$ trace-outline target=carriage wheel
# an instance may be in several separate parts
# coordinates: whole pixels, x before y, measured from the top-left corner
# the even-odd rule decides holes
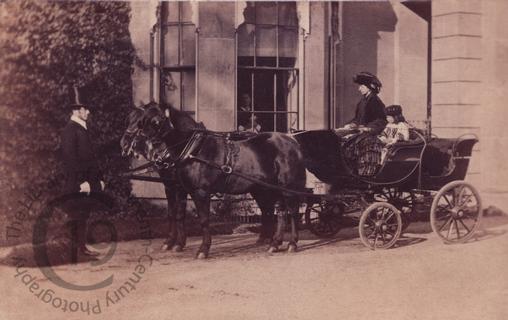
[[[478,227],[482,217],[482,209],[481,200],[478,191],[469,183],[462,181],[453,181],[444,186],[435,197],[432,204],[430,220],[433,231],[446,243],[461,243],[466,241],[471,238]]]
[[[341,228],[341,220],[344,209],[341,204],[332,202],[323,201],[321,202],[312,204],[307,206],[305,213],[305,222],[311,232],[319,237],[333,237]]]
[[[412,220],[415,216],[415,196],[412,191],[404,192],[397,188],[384,188],[378,193],[376,193],[374,197],[376,201],[380,201],[387,202],[393,205],[401,211],[402,227],[402,232],[406,230]]]
[[[402,227],[402,221],[400,211],[393,205],[387,202],[376,202],[371,205],[362,213],[359,224],[359,232],[361,240],[365,246],[371,249],[387,249],[393,246],[400,236]]]

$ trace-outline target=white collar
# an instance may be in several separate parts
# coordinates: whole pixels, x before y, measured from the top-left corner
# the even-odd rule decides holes
[[[72,115],[70,119],[70,120],[75,122],[82,126],[83,128],[87,129],[87,127],[86,122],[77,116],[73,115]]]

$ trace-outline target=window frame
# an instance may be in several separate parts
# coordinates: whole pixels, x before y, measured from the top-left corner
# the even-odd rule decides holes
[[[177,21],[168,22],[169,2],[161,2],[158,15],[158,23],[154,26],[154,30],[151,34],[151,59],[152,69],[157,73],[158,79],[151,73],[150,95],[153,100],[156,94],[152,86],[158,85],[158,100],[161,102],[166,102],[168,98],[166,94],[167,83],[166,80],[170,73],[179,73],[179,79],[178,83],[179,99],[177,108],[187,113],[197,120],[197,110],[198,102],[197,93],[198,54],[199,34],[196,24],[192,21],[182,21],[184,2],[178,2],[172,3],[178,7]],[[194,27],[194,64],[182,64],[184,49],[184,28]],[[177,28],[177,62],[172,64],[166,63],[166,53],[168,49],[166,36],[170,28]],[[194,99],[194,104],[192,112],[190,105],[186,105],[185,98],[184,77],[193,74],[194,82]],[[155,59],[155,51],[158,55],[159,65],[157,66],[153,63]],[[155,47],[158,43],[158,48]]]
[[[279,2],[276,2],[276,24],[264,23],[257,23],[254,16],[254,23],[243,22],[254,26],[255,31],[257,27],[266,28],[275,28],[275,66],[259,66],[257,62],[258,58],[257,51],[256,31],[253,32],[254,41],[253,42],[253,65],[241,65],[239,62],[239,39],[238,28],[236,29],[235,42],[235,62],[236,68],[235,91],[235,129],[239,127],[238,120],[239,111],[238,106],[239,73],[246,71],[250,73],[251,79],[251,85],[250,94],[251,100],[250,111],[251,127],[254,127],[254,116],[257,114],[273,114],[273,130],[277,132],[277,116],[281,114],[287,115],[286,122],[288,123],[286,132],[290,132],[294,129],[298,131],[301,127],[301,119],[304,112],[300,102],[300,98],[301,92],[300,88],[301,84],[301,74],[299,64],[299,59],[304,59],[304,57],[297,56],[301,53],[300,46],[305,47],[305,42],[304,31],[300,26],[297,18],[297,25],[293,26],[284,25],[280,24]],[[254,78],[256,72],[269,72],[273,73],[274,96],[272,110],[269,111],[255,110],[255,83]],[[291,109],[287,101],[284,111],[278,110],[277,101],[277,96],[278,90],[283,90],[277,88],[277,73],[286,71],[293,72],[296,78],[295,85],[291,90],[296,90],[296,109]],[[280,29],[292,30],[296,31],[297,37],[297,45],[296,50],[297,58],[294,67],[284,67],[280,66],[279,34]],[[293,127],[290,119],[292,119],[291,115],[295,115],[296,125]],[[295,3],[295,9],[298,13],[298,8]],[[255,14],[258,12],[254,7]],[[256,1],[253,6],[257,6]],[[289,90],[288,94],[293,92]]]

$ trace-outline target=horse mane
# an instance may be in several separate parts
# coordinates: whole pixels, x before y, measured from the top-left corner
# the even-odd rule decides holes
[[[164,111],[169,108],[170,114],[170,120],[175,129],[179,131],[205,130],[206,128],[202,122],[196,122],[187,112],[179,110],[170,104],[162,104],[160,108]]]

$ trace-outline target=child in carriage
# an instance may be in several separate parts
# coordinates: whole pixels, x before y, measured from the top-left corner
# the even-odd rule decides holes
[[[387,124],[385,128],[382,132],[377,138],[384,144],[381,155],[381,164],[383,164],[386,156],[390,147],[394,144],[399,141],[409,141],[409,126],[404,117],[402,113],[402,107],[399,105],[391,105],[385,109]]]

